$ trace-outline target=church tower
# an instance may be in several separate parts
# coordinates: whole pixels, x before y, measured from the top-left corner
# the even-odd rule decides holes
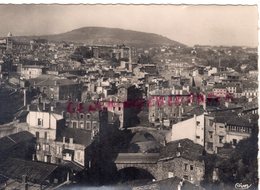
[[[13,41],[12,36],[13,36],[11,32],[9,32],[6,39],[6,48],[7,50],[11,50],[13,47]]]

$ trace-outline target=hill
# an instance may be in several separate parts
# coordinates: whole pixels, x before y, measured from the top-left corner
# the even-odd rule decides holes
[[[120,29],[116,28],[94,27],[86,27],[77,29],[64,33],[52,35],[37,36],[25,37],[18,37],[21,39],[28,38],[32,39],[33,38],[44,38],[50,41],[63,41],[80,43],[84,43],[89,45],[98,44],[124,44],[134,46],[145,46],[162,45],[166,45],[183,46],[183,44],[172,40],[163,36],[151,33],[140,32],[136,31]]]

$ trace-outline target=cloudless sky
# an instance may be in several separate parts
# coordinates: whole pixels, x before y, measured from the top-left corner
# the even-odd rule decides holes
[[[188,45],[200,44],[203,45],[234,45],[257,46],[257,36],[258,32],[257,29],[258,15],[256,6],[216,6],[212,5],[208,6],[166,5],[0,5],[0,36],[6,36],[9,31],[16,35],[34,35],[55,34],[69,31],[77,28],[89,26],[113,27],[153,33],[159,34]]]

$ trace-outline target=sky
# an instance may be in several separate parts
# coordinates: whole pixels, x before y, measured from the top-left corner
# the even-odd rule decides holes
[[[40,35],[61,33],[82,27],[92,26],[96,26],[127,29],[139,31],[159,34],[182,43],[192,46],[196,44],[203,45],[221,45],[254,46],[258,46],[258,14],[257,6],[220,6],[212,5],[208,6],[182,5],[0,5],[0,36],[6,36],[8,32],[12,32],[14,36],[25,35]]]

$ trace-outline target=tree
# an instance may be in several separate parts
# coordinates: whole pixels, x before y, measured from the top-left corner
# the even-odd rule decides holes
[[[234,183],[253,184],[251,185],[257,187],[258,181],[258,170],[257,172],[258,166],[257,162],[258,144],[258,140],[257,136],[258,132],[258,127],[256,126],[253,131],[251,136],[247,139],[241,140],[237,145],[235,149],[228,160],[224,160],[218,165],[219,171],[219,178],[221,182],[228,183]]]

